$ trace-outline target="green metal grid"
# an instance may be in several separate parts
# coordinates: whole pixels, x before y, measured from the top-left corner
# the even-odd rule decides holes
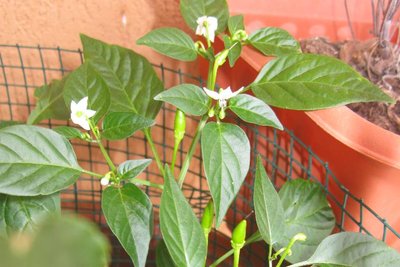
[[[254,221],[252,199],[254,170],[254,160],[257,154],[263,155],[269,175],[278,188],[284,181],[299,177],[316,181],[322,185],[337,216],[336,230],[341,231],[346,230],[349,225],[357,226],[358,231],[368,233],[384,241],[389,237],[400,239],[400,234],[374,211],[345,188],[329,169],[328,164],[321,159],[289,130],[280,131],[265,127],[257,127],[238,122],[247,131],[252,145],[251,171],[236,200],[231,207],[227,215],[229,219],[226,226],[231,227],[248,215],[249,217],[249,232],[254,232],[256,228]],[[35,88],[55,78],[59,78],[78,66],[83,60],[81,50],[74,50],[52,47],[13,45],[0,45],[0,120],[25,120],[34,106],[33,92]],[[113,254],[112,267],[133,266],[118,242],[112,235],[106,225],[101,213],[100,203],[101,189],[98,180],[83,175],[75,186],[63,191],[62,208],[78,213],[98,223],[103,231],[109,236],[113,246]],[[184,184],[184,192],[199,217],[210,197],[203,172],[201,159],[197,153],[187,174],[196,177],[196,184]],[[107,142],[106,147],[112,156],[125,160],[133,158],[151,157],[151,152],[143,136],[136,135],[124,142]],[[166,105],[159,114],[158,123],[155,127],[155,143],[163,158],[167,163],[173,147],[167,144],[167,138],[173,135],[172,127],[174,111],[171,106]],[[93,171],[106,170],[107,163],[97,157],[98,147],[74,140],[73,144],[78,151],[78,158],[83,166]],[[162,65],[153,65],[164,83],[178,83],[187,82],[203,85],[203,79]],[[241,258],[242,266],[262,266],[265,262],[267,247],[259,244],[252,244],[245,249]],[[215,260],[230,248],[229,238],[218,232],[213,232],[210,239],[209,257]],[[375,221],[381,225],[380,233],[370,231],[364,224],[366,219]],[[190,140],[185,139],[179,151],[176,168],[179,168]],[[149,188],[143,188],[156,203],[160,198],[160,191]],[[159,174],[151,168],[143,174],[146,179],[160,178]],[[359,207],[358,214],[352,214],[347,208],[349,202],[355,202]],[[43,125],[52,128],[66,123],[49,119]],[[148,266],[154,266],[154,250],[150,250]],[[159,230],[156,223],[154,240],[152,242],[153,248],[159,236]],[[188,125],[197,123],[194,118],[188,118]],[[229,261],[219,266],[230,266]],[[155,213],[159,207],[155,204]]]

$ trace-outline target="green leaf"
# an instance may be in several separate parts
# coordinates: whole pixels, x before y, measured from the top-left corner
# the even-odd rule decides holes
[[[137,131],[154,125],[154,120],[147,118],[135,113],[131,112],[113,112],[106,115],[104,119],[102,128],[103,128],[102,136],[109,140],[117,140],[124,139],[132,135]]]
[[[83,98],[87,96],[88,98],[88,108],[97,111],[93,119],[96,123],[108,112],[110,105],[110,92],[108,87],[100,73],[98,72],[90,62],[86,62],[77,69],[71,73],[65,83],[64,90],[64,100],[68,107],[69,107],[72,101],[79,102]]]
[[[80,35],[83,46],[85,59],[91,61],[91,63],[102,76],[110,89],[111,95],[111,104],[110,111],[119,112],[133,112],[149,118],[154,119],[158,113],[161,107],[161,103],[154,100],[156,95],[163,91],[163,84],[156,74],[150,63],[147,59],[131,50],[115,45],[110,45],[84,35]]]
[[[180,7],[181,13],[184,19],[191,29],[196,30],[198,24],[196,22],[199,17],[206,16],[212,16],[218,18],[218,24],[217,33],[224,32],[226,28],[229,16],[229,12],[228,7],[226,0],[180,0]]]
[[[200,224],[171,173],[168,166],[164,168],[166,172],[165,176],[164,189],[161,197],[160,212],[160,227],[163,238],[172,259],[177,266],[188,267],[204,267],[206,256],[206,247],[204,234]]]
[[[191,84],[182,84],[171,88],[159,94],[155,98],[155,100],[163,101],[171,104],[175,106],[187,114],[198,116],[205,114],[208,110],[208,105],[209,99],[203,89],[195,85]]]
[[[38,224],[42,222],[44,218],[52,214],[57,214],[61,212],[60,201],[60,197],[59,192],[51,195],[45,196],[23,197],[0,194],[0,235],[6,233],[10,235],[16,232],[32,232],[37,229]]]
[[[156,266],[159,267],[175,267],[175,265],[170,255],[163,239],[161,239],[158,243],[156,250]]]
[[[225,49],[229,49],[230,48],[228,55],[228,58],[230,67],[233,67],[235,63],[240,56],[241,55],[242,47],[241,43],[238,41],[232,42],[228,36],[225,36],[223,37]]]
[[[121,179],[130,179],[134,178],[144,171],[151,162],[153,160],[149,159],[142,159],[138,160],[128,160],[119,165],[117,171],[120,176]]]
[[[102,209],[108,225],[132,260],[135,266],[140,267],[145,265],[151,238],[153,231],[153,214],[151,201],[145,193],[144,193],[133,184],[126,184],[121,188],[111,186],[106,188],[103,192],[102,197]]]
[[[272,245],[282,240],[285,233],[285,227],[284,212],[282,204],[278,194],[276,191],[265,170],[260,156],[257,156],[256,173],[254,187],[254,206],[257,225],[262,237],[268,244]]]
[[[77,162],[75,154],[70,143],[63,137],[51,130],[34,126],[20,125],[0,129],[0,193],[23,196],[46,195],[57,192],[67,187],[75,182],[82,171]]]
[[[248,42],[256,49],[262,53],[267,56],[282,56],[293,53],[300,53],[301,51],[299,43],[286,31],[282,29],[270,27],[266,27],[256,31],[249,36]]]
[[[193,41],[189,35],[182,31],[176,28],[160,28],[154,30],[137,40],[137,44],[141,45],[145,45],[150,47],[160,53],[181,61],[193,61],[197,59],[197,54],[195,46]]]
[[[62,80],[53,80],[50,84],[42,86],[36,89],[34,95],[37,100],[35,109],[31,112],[28,118],[28,124],[36,124],[46,119],[57,119],[64,120],[69,119],[70,115],[69,109],[64,102],[63,93],[65,78]]]
[[[3,128],[15,125],[19,125],[24,123],[17,121],[0,121],[0,129]]]
[[[279,120],[276,116],[273,110],[266,104],[262,101],[257,98],[250,95],[244,94],[240,94],[229,100],[229,108],[238,116],[243,120],[247,122],[252,123],[263,126],[271,126],[281,130],[283,130],[283,127]]]
[[[204,127],[201,138],[201,147],[205,172],[212,197],[214,201],[216,217],[216,226],[219,227],[230,205],[236,196],[246,176],[249,169],[250,159],[250,146],[248,138],[242,129],[235,125],[227,123],[220,123],[210,122]]]
[[[279,249],[287,245],[292,237],[298,233],[303,233],[307,236],[307,240],[303,242],[297,242],[292,248],[292,255],[285,258],[290,262],[298,262],[309,258],[323,239],[331,233],[335,224],[335,217],[329,205],[322,187],[318,184],[307,180],[299,179],[286,182],[279,192],[285,213],[285,220],[286,228],[284,241],[277,244],[274,248]]]
[[[46,221],[42,225],[33,242],[30,250],[26,258],[26,266],[33,267],[98,267],[109,266],[110,252],[110,247],[107,239],[101,232],[94,223],[82,218],[74,217],[56,217]]]
[[[231,35],[233,35],[236,31],[240,30],[244,30],[245,29],[244,24],[244,20],[243,15],[237,15],[229,17],[228,24],[228,28]]]
[[[67,126],[60,126],[52,129],[54,131],[68,139],[79,139],[84,140],[85,138],[85,134],[76,128]]]
[[[288,109],[303,110],[312,110],[326,108],[356,102],[360,102],[381,101],[392,102],[392,99],[346,64],[337,59],[325,56],[308,54],[294,54],[276,58],[265,65],[254,82],[251,87],[255,95],[266,103],[270,105]]]
[[[324,239],[309,260],[290,265],[291,267],[316,265],[365,267],[366,266],[400,266],[400,254],[395,250],[386,245],[385,243],[370,236],[365,234],[352,232],[342,232],[330,236]]]

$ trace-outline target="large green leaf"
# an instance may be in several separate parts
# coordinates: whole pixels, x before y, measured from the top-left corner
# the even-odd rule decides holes
[[[293,54],[285,56],[279,57],[271,61],[265,65],[254,82],[251,87],[256,96],[265,102],[270,105],[289,109],[304,110],[312,110],[326,108],[356,102],[360,102],[381,101],[392,102],[392,99],[346,64],[337,59],[326,56],[307,54]]]
[[[50,84],[42,86],[36,89],[34,95],[37,100],[35,109],[31,112],[28,118],[28,124],[36,124],[43,120],[53,118],[51,119],[56,119],[65,120],[69,118],[70,114],[68,107],[65,105],[63,97],[63,90],[64,86],[65,78],[62,80],[53,80]]]
[[[158,243],[156,250],[156,266],[159,267],[175,267],[175,265],[170,255],[163,239],[161,239]]]
[[[228,53],[228,56],[229,64],[232,68],[233,67],[240,56],[242,51],[242,45],[240,41],[231,41],[231,39],[227,36],[226,35],[223,37],[225,49],[230,49]]]
[[[120,176],[121,179],[129,179],[134,178],[140,174],[151,162],[153,160],[149,159],[142,159],[138,160],[128,160],[120,164],[117,171]]]
[[[307,180],[299,179],[290,181],[286,182],[279,192],[285,213],[285,223],[286,225],[284,241],[278,243],[274,248],[279,249],[287,245],[292,237],[299,233],[303,233],[307,236],[307,240],[303,242],[297,242],[292,248],[292,255],[285,259],[293,263],[308,259],[314,252],[317,247],[321,242],[325,238],[331,233],[335,223],[335,218],[331,208],[328,203],[324,191],[320,185]]]
[[[217,33],[224,32],[226,28],[229,16],[229,12],[228,7],[226,0],[180,0],[180,7],[181,13],[184,19],[191,29],[196,30],[197,26],[197,22],[196,22],[199,17],[206,16],[212,16],[218,18],[218,24]]]
[[[283,56],[292,53],[299,53],[301,52],[299,43],[286,31],[279,28],[268,27],[258,30],[250,35],[248,41],[252,46],[262,53],[267,56]]]
[[[74,217],[55,217],[45,222],[41,227],[32,243],[31,248],[26,257],[26,265],[17,267],[102,267],[108,266],[110,255],[110,247],[107,239],[101,232],[94,223],[82,218]]]
[[[160,28],[154,30],[137,40],[137,44],[142,45],[146,45],[154,49],[160,53],[179,60],[186,61],[192,61],[197,58],[197,54],[195,46],[193,41],[189,35],[182,31],[176,28]]]
[[[236,196],[246,176],[249,169],[250,159],[250,146],[248,138],[242,129],[235,125],[227,123],[220,123],[210,122],[204,127],[201,138],[201,145],[204,167],[206,176],[212,197],[214,201],[216,217],[216,226],[219,227],[230,205]]]
[[[147,118],[135,113],[131,112],[112,112],[107,114],[103,122],[103,127],[102,136],[109,140],[117,140],[124,139],[132,135],[137,131],[154,125],[154,120]]]
[[[240,30],[244,30],[245,29],[244,24],[244,20],[243,15],[237,15],[229,17],[228,24],[228,28],[231,35],[233,35],[236,31]]]
[[[126,184],[122,187],[115,187],[111,186],[106,188],[102,195],[102,209],[108,225],[120,242],[132,260],[135,266],[140,267],[145,265],[151,238],[153,231],[153,214],[151,202],[147,195],[134,185],[132,184]]]
[[[262,101],[257,98],[250,95],[244,94],[240,94],[232,98],[229,102],[229,108],[237,115],[243,120],[247,122],[252,123],[263,126],[271,126],[281,130],[284,129],[282,125],[272,109],[266,104]]]
[[[378,266],[384,266],[389,267],[400,266],[400,254],[395,250],[386,245],[385,243],[370,236],[362,233],[346,232],[342,232],[330,236],[324,239],[315,252],[308,260],[291,265],[291,267],[315,265],[332,266],[350,266],[355,267]]]
[[[0,194],[0,233],[7,233],[7,235],[13,234],[15,232],[30,232],[34,231],[42,220],[51,214],[57,214],[61,211],[60,202],[60,197],[59,192],[51,195],[43,196],[25,197]]]
[[[204,114],[208,111],[208,105],[209,99],[204,90],[197,86],[192,84],[182,84],[171,88],[159,94],[155,98],[156,100],[163,101],[171,104],[175,106],[184,112],[184,113],[193,115],[200,116]]]
[[[110,45],[84,35],[80,35],[83,46],[85,59],[91,61],[91,63],[102,76],[104,80],[110,88],[111,98],[111,104],[110,111],[123,112],[133,112],[149,118],[154,119],[158,113],[161,107],[161,103],[154,100],[154,97],[163,90],[163,84],[156,74],[150,63],[142,56],[128,49],[115,45]]]
[[[276,191],[265,170],[260,156],[258,156],[256,166],[256,176],[254,186],[254,206],[257,225],[262,237],[268,244],[272,245],[283,239],[285,232],[285,227],[284,212],[282,204],[278,194]]]
[[[203,267],[205,263],[206,255],[207,254],[204,234],[200,224],[171,173],[167,165],[165,168],[166,173],[164,179],[165,179],[164,188],[161,199],[160,210],[160,226],[161,232],[170,255],[176,265],[182,267]]]
[[[46,195],[54,193],[63,189],[74,183],[77,179],[82,171],[77,162],[75,154],[71,145],[64,137],[51,130],[33,126],[21,125],[17,125],[0,129],[0,193],[23,196]]]
[[[97,111],[93,118],[95,122],[99,121],[108,111],[110,106],[110,93],[109,89],[102,76],[94,67],[90,62],[86,62],[77,69],[71,73],[65,83],[64,90],[64,100],[68,107],[70,107],[72,101],[79,102],[83,97],[88,97],[88,108]]]

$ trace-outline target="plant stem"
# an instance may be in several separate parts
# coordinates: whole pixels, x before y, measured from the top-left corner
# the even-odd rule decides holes
[[[161,161],[157,150],[156,149],[155,145],[151,136],[150,128],[147,128],[143,130],[143,131],[147,140],[149,144],[155,159],[158,167],[160,171],[162,176],[164,177],[164,170],[163,165]]]
[[[240,249],[234,249],[234,260],[233,267],[239,267],[240,251]]]
[[[171,172],[173,175],[174,171],[175,165],[177,153],[179,146],[180,142],[176,142],[175,140],[174,144],[174,148],[172,160],[171,165]]]
[[[260,233],[257,231],[248,238],[245,243],[244,246],[250,245],[251,244],[262,240]],[[208,267],[215,267],[221,263],[226,259],[233,254],[234,254],[234,250],[233,248],[227,252]]]
[[[160,184],[149,182],[151,181],[143,180],[138,178],[134,178],[130,180],[133,183],[137,183],[143,185],[152,187],[157,188],[163,190],[164,188],[164,186]]]
[[[179,177],[179,184],[182,189],[182,187],[183,183],[189,167],[191,159],[194,153],[196,146],[199,141],[201,133],[206,123],[208,118],[208,114],[205,114],[201,119],[198,125],[194,136],[190,145],[189,150],[187,154],[183,163]]]
[[[104,147],[101,141],[101,136],[98,130],[97,126],[93,125],[93,123],[90,119],[89,121],[89,125],[92,131],[94,136],[95,136],[96,142],[98,145],[104,157],[112,172],[116,172],[116,168],[109,155],[108,154],[107,150]]]
[[[272,267],[272,259],[271,261],[272,253],[272,245],[269,245],[268,261],[269,265],[267,266]]]
[[[82,170],[82,172],[91,176],[100,178],[104,177],[104,175],[97,173],[87,170]]]

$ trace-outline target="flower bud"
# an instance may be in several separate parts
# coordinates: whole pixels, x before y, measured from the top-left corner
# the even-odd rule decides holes
[[[182,140],[185,134],[185,130],[186,126],[185,116],[184,112],[179,109],[177,109],[175,114],[174,129],[174,136],[176,141],[179,142]]]
[[[232,246],[243,246],[245,242],[246,236],[247,221],[246,220],[242,220],[234,229],[232,234],[232,238],[231,240]]]
[[[204,231],[207,234],[211,231],[213,223],[214,217],[214,208],[213,201],[211,198],[204,210],[202,219],[201,224]]]

